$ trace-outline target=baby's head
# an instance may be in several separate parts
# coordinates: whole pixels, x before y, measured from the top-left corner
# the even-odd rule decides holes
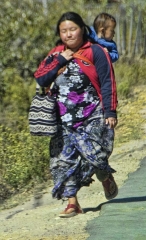
[[[103,12],[96,16],[96,17],[93,23],[93,26],[99,38],[104,38],[109,41],[113,39],[115,32],[116,22],[115,18],[111,15],[107,13],[105,13]]]

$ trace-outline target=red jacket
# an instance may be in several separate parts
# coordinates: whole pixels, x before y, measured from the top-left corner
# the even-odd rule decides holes
[[[91,44],[90,42],[86,42],[80,49],[83,49],[82,55],[89,59],[94,65],[88,65],[83,64],[83,61],[77,58],[76,60],[80,66],[82,70],[89,78],[96,89],[99,96],[102,101],[103,108],[105,113],[105,118],[112,117],[116,117],[117,97],[116,85],[113,67],[109,56],[102,47],[96,44]],[[66,65],[68,61],[59,53],[65,49],[65,45],[59,45],[54,48],[49,52],[47,57],[41,63],[34,75],[36,79],[40,86],[47,87],[54,81],[57,75],[59,69]]]

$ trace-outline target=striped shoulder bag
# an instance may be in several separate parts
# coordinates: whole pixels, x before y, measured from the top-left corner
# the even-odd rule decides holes
[[[45,88],[40,87],[39,84],[36,84],[36,94],[33,98],[30,106],[28,118],[29,122],[29,125],[30,133],[35,136],[53,136],[57,133],[57,129],[56,110],[56,99],[54,95],[51,96],[50,92],[45,93]]]

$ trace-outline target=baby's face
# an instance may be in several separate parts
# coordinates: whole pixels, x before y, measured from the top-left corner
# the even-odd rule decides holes
[[[113,38],[115,34],[115,29],[116,25],[115,22],[111,21],[109,21],[108,26],[107,26],[105,30],[104,28],[104,38],[107,40],[111,41]]]

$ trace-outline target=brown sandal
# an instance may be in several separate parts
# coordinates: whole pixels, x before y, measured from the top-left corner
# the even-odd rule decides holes
[[[106,199],[109,200],[110,200],[116,197],[118,193],[118,188],[116,183],[111,173],[109,176],[109,178],[102,182],[103,188],[104,186],[104,191]]]
[[[83,213],[83,210],[79,207],[74,204],[68,204],[64,211],[58,215],[60,216],[58,217],[67,218],[72,217],[80,213]],[[70,213],[67,213],[67,210],[72,208],[74,210]]]

